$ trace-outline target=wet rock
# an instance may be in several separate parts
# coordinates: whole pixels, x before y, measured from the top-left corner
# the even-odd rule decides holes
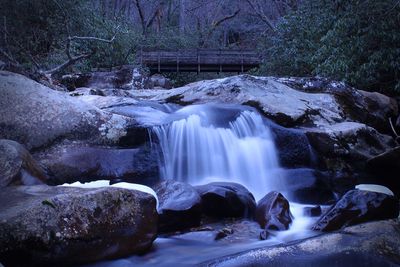
[[[321,206],[317,205],[319,206],[310,207],[306,207],[303,209],[303,213],[305,216],[312,217],[317,217],[321,215],[322,211]]]
[[[352,190],[347,193],[319,219],[313,227],[314,230],[325,231],[332,231],[340,229],[340,228],[373,220],[381,220],[399,217],[399,201],[393,196],[387,194],[376,192],[360,190]]]
[[[169,232],[181,230],[200,225],[201,217],[201,200],[200,196],[197,192],[191,185],[171,180],[165,180],[155,186],[154,190],[157,194],[159,201],[159,232]]]
[[[89,143],[95,143],[99,145],[114,144],[119,144],[123,138],[129,135],[129,138],[135,140],[130,132],[135,131],[139,125],[134,119],[102,111],[93,106],[69,96],[68,94],[52,90],[21,75],[3,71],[0,74],[0,115],[0,135],[2,138],[14,140],[25,146],[28,150],[44,148],[54,143],[64,139],[81,140],[85,140]]]
[[[260,240],[265,240],[269,239],[269,238],[271,235],[272,234],[268,231],[266,230],[264,230],[260,232],[259,237]]]
[[[71,91],[75,90],[77,88],[83,87],[88,84],[88,82],[90,78],[90,74],[74,73],[76,74],[71,74],[63,75],[60,80],[61,84],[62,84],[67,87],[68,90]]]
[[[328,266],[332,267],[351,266],[357,267],[372,266],[397,266],[400,262],[398,255],[400,255],[400,233],[398,230],[400,226],[400,222],[398,219],[392,220],[373,222],[345,228],[339,232],[323,234],[294,243],[284,244],[273,246],[268,245],[262,248],[253,249],[248,251],[211,260],[203,263],[199,266],[230,266],[234,267],[245,266],[302,266],[313,267]]]
[[[0,261],[10,266],[19,266],[21,262],[41,266],[48,264],[52,266],[63,265],[73,265],[110,258],[122,257],[147,251],[156,237],[157,231],[156,199],[149,194],[133,190],[106,187],[94,189],[89,189],[66,187],[32,186],[7,187],[0,191],[0,200],[2,204],[0,208]]]
[[[11,140],[0,139],[0,187],[3,187],[11,185],[30,185],[41,184],[47,180],[47,178],[43,170],[39,164],[33,159],[31,155],[23,146],[16,142]]]
[[[256,205],[253,195],[243,186],[237,183],[221,182],[215,182],[204,185],[195,187],[202,199],[203,213],[209,216],[222,218],[223,217],[253,217]]]
[[[134,148],[121,149],[113,147],[100,147],[88,146],[84,144],[73,143],[71,144],[63,144],[51,147],[51,149],[40,152],[34,154],[35,158],[45,167],[49,176],[47,183],[54,185],[79,181],[84,182],[98,180],[109,180],[123,182],[139,183],[149,185],[159,182],[159,171],[156,151],[151,149],[150,145],[144,145]]]
[[[317,171],[313,169],[303,168],[297,169],[289,169],[285,170],[284,175],[284,179],[285,189],[293,200],[300,203],[311,204],[325,204],[330,203],[335,200],[335,196],[333,191],[330,185],[330,178],[329,174],[325,174],[321,172]]]
[[[282,79],[270,77],[256,77],[248,75],[241,75],[227,78],[196,82],[182,87],[166,91],[157,90],[150,94],[143,92],[137,92],[138,97],[142,96],[156,100],[171,101],[181,104],[204,103],[217,101],[224,103],[249,105],[255,107],[265,116],[286,127],[300,126],[307,127],[322,127],[348,120],[359,121],[384,132],[389,132],[387,118],[397,116],[398,108],[395,100],[378,93],[369,93],[357,90],[346,85],[344,83],[321,79],[318,85],[312,86],[316,90],[306,88],[309,83],[308,79],[296,78]]]
[[[333,124],[328,127],[322,128],[303,128],[320,161],[324,163],[324,168],[333,171],[338,171],[356,173],[365,172],[367,159],[368,160],[392,148],[395,144],[393,138],[387,135],[381,134],[374,129],[364,124],[353,122],[345,122],[341,123]]]
[[[170,80],[162,75],[158,74],[155,74],[150,77],[150,80],[156,89],[157,87],[159,88],[170,89],[172,88],[172,84]]]
[[[369,92],[355,89],[342,82],[333,81],[325,78],[316,77],[308,78],[279,78],[278,81],[298,90],[308,93],[322,93],[334,96],[335,100],[340,104],[340,108],[346,117],[351,120],[361,122],[376,129],[381,132],[389,134],[391,131],[387,122],[389,118],[397,116],[398,112],[398,106],[395,99],[376,92]]]
[[[309,142],[307,137],[303,131],[296,129],[291,129],[278,126],[279,125],[270,124],[270,127],[275,136],[274,139],[276,148],[277,148],[279,159],[281,166],[288,168],[315,167],[316,167],[318,163],[315,159],[316,159],[314,152]]]
[[[224,228],[220,230],[216,233],[215,239],[216,241],[224,238],[234,233],[233,229],[228,228]]]
[[[273,191],[269,193],[258,202],[255,215],[255,218],[262,228],[268,230],[288,230],[289,226],[292,221],[292,216],[290,212],[290,208],[288,200],[284,196],[278,192]]]

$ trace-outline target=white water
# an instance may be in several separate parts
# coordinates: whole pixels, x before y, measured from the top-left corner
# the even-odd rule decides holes
[[[279,166],[278,155],[272,133],[259,113],[252,109],[238,106],[214,104],[189,106],[162,116],[159,125],[154,126],[153,130],[159,141],[162,150],[161,169],[161,175],[166,179],[172,179],[197,185],[220,181],[235,182],[244,185],[254,196],[257,201],[273,190],[285,193],[284,170]],[[303,216],[303,205],[291,202],[290,207],[294,219],[288,231],[276,232],[276,238],[282,242],[286,240],[293,240],[295,236],[302,237],[309,234],[307,230],[315,219]],[[148,121],[155,121],[154,118],[147,118]]]
[[[272,190],[282,190],[281,179],[281,172],[273,139],[269,129],[264,124],[262,117],[257,113],[251,110],[230,109],[225,106],[220,109],[212,105],[201,105],[181,109],[175,113],[183,117],[166,124],[152,127],[158,137],[163,155],[161,173],[164,178],[187,182],[191,184],[202,184],[215,181],[227,181],[240,183],[246,187],[259,199]],[[233,121],[225,122],[220,122],[215,118],[219,115],[233,117]]]
[[[255,110],[238,106],[218,105],[208,104],[190,106],[179,109],[135,109],[135,118],[143,124],[152,127],[162,150],[161,161],[161,175],[165,178],[187,182],[193,185],[219,181],[237,182],[245,186],[258,200],[273,190],[284,192],[286,186],[282,183],[284,171],[279,167],[278,154],[274,144],[273,136],[261,117]],[[309,229],[316,218],[306,217],[303,213],[304,205],[291,202],[289,207],[294,218],[289,229],[285,231],[271,231],[271,237],[264,241],[259,241],[258,236],[254,235],[244,242],[233,244],[220,243],[215,241],[212,231],[197,232],[170,238],[157,238],[153,245],[154,250],[143,256],[133,256],[129,258],[95,264],[96,267],[147,266],[191,266],[205,261],[255,248],[275,245],[309,237],[315,234]]]

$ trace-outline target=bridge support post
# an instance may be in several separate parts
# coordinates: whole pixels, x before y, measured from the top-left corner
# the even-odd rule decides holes
[[[218,74],[222,73],[222,69],[221,56],[221,49],[219,49],[218,61],[219,63],[219,73]]]
[[[177,64],[177,72],[179,75],[180,70],[179,69],[179,62],[180,50],[178,50],[176,62]]]
[[[199,74],[201,70],[200,65],[200,53],[198,48],[197,51],[197,74]]]
[[[241,50],[241,72],[243,75],[244,71],[244,62],[243,53]]]
[[[161,73],[161,64],[160,51],[158,51],[157,55],[158,53],[158,73]]]

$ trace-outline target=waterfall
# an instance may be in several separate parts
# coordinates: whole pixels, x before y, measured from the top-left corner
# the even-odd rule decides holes
[[[259,199],[272,190],[279,190],[280,182],[280,172],[276,150],[270,130],[265,124],[260,114],[250,108],[206,104],[208,105],[196,105],[183,108],[173,113],[166,123],[153,127],[154,132],[158,138],[162,153],[161,166],[161,174],[164,178],[187,182],[191,184],[202,184],[215,181],[227,181],[240,183],[245,186]]]

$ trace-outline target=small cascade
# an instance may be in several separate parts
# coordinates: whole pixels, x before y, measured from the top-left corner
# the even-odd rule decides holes
[[[255,195],[257,200],[270,191],[280,189],[280,171],[277,154],[272,136],[269,129],[264,123],[262,118],[255,110],[229,106],[209,105],[196,105],[180,109],[171,115],[168,122],[152,128],[159,140],[163,156],[161,173],[164,178],[187,182],[191,184],[202,184],[215,181],[227,181],[240,183],[245,186]]]

